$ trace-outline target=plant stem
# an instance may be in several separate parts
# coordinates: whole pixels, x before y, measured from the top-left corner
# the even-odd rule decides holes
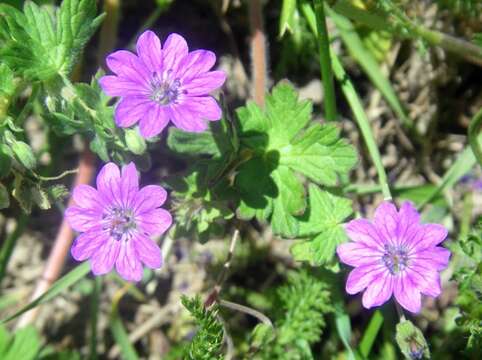
[[[249,0],[248,4],[249,8],[248,13],[250,22],[251,40],[250,39],[251,53],[252,79],[252,97],[257,104],[262,107],[264,106],[265,98],[267,74],[267,62],[266,37],[263,28],[263,6],[261,0]]]
[[[273,329],[273,325],[271,321],[267,316],[260,312],[256,310],[243,305],[224,300],[220,299],[219,300],[218,302],[220,306],[221,306],[232,309],[233,310],[242,312],[250,315],[256,318],[262,322],[264,324],[269,326]]]
[[[463,58],[470,62],[482,67],[482,49],[479,47],[469,42],[425,27],[419,24],[417,24],[399,9],[392,4],[392,10],[389,14],[400,17],[403,13],[402,20],[412,31],[411,37],[418,37],[422,39],[432,46],[439,46],[445,50]],[[390,16],[386,17],[381,16],[358,7],[346,0],[339,0],[333,7],[335,11],[353,20],[355,20],[368,26],[373,29],[386,30],[397,36],[397,27],[394,27],[390,20]]]
[[[321,73],[321,79],[323,84],[324,94],[323,98],[324,100],[325,116],[327,121],[335,121],[337,118],[336,99],[335,95],[333,75],[330,57],[330,46],[325,14],[324,7],[324,0],[313,0],[313,3],[316,16],[316,25],[318,37],[319,53],[319,58]]]
[[[482,166],[482,144],[481,146],[482,139],[479,137],[482,132],[482,107],[476,114],[472,119],[469,126],[468,132],[469,142],[476,159],[478,163]]]
[[[340,82],[342,90],[354,115],[356,121],[361,131],[364,140],[377,172],[384,199],[388,201],[392,199],[391,193],[388,184],[388,178],[382,163],[380,154],[372,131],[369,122],[368,118],[364,110],[360,99],[352,83],[348,77],[336,54],[332,50],[331,54],[332,68],[336,79]],[[314,10],[306,3],[303,3],[301,8],[311,30],[316,37],[318,36],[316,23],[312,15]]]

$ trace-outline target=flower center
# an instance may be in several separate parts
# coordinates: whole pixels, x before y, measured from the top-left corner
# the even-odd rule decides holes
[[[104,229],[110,231],[110,234],[115,240],[120,241],[124,235],[128,235],[130,230],[135,229],[136,225],[134,217],[132,210],[128,209],[124,209],[119,207],[114,207],[102,216],[105,224]]]
[[[175,101],[179,95],[180,79],[177,78],[173,80],[169,78],[172,72],[170,69],[166,74],[166,76],[161,76],[155,71],[151,80],[151,90],[150,99],[162,105],[167,105]]]
[[[402,271],[407,267],[409,258],[407,252],[404,248],[396,246],[390,245],[385,245],[385,252],[383,256],[382,255],[382,260],[385,265],[391,274],[395,275]]]

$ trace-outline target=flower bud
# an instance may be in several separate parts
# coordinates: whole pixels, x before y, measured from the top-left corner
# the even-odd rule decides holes
[[[137,155],[140,155],[144,153],[146,149],[146,144],[144,138],[141,137],[137,129],[126,129],[125,132],[125,139],[128,149],[133,153]]]
[[[24,142],[20,141],[16,141],[12,143],[11,148],[17,158],[23,166],[24,166],[28,169],[33,169],[36,165],[36,160],[32,150],[30,146]]]
[[[397,324],[396,331],[396,340],[399,347],[401,351],[406,358],[411,360],[428,359],[430,358],[430,352],[426,341],[421,330],[416,327],[411,321],[405,320]]]

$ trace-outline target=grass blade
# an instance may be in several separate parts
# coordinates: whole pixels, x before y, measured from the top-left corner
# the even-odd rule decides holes
[[[376,310],[373,315],[366,330],[365,331],[359,346],[359,350],[363,358],[368,358],[372,347],[384,320],[383,316],[380,311],[381,310]]]
[[[123,324],[118,310],[118,306],[121,299],[128,291],[133,285],[129,283],[123,286],[124,287],[117,291],[113,298],[112,303],[110,317],[110,329],[112,334],[115,341],[121,349],[122,358],[126,360],[138,360],[139,358],[133,346],[130,341],[127,333]]]
[[[46,292],[30,303],[22,308],[14,314],[8,317],[1,320],[1,323],[5,323],[10,321],[16,318],[39,305],[49,301],[76,283],[88,274],[90,270],[90,266],[89,262],[84,262],[72,270],[54,283]]]
[[[441,182],[437,187],[427,194],[425,198],[419,203],[418,208],[420,209],[433,200],[436,196],[440,194],[448,188],[452,187],[465,175],[475,166],[477,162],[474,154],[470,146],[467,146],[462,153],[447,171],[442,178]],[[477,138],[479,142],[482,141],[482,132]]]
[[[381,71],[378,63],[370,52],[366,48],[350,20],[327,7],[327,12],[335,24],[339,31],[340,35],[350,54],[359,64],[374,85],[381,93],[401,121],[402,125],[408,128],[412,128],[412,123],[406,114],[390,82]]]
[[[348,360],[355,360],[355,352],[352,348],[350,344],[351,338],[351,325],[349,316],[345,313],[342,309],[343,304],[341,304],[340,308],[335,311],[335,322],[337,331],[340,338],[345,348],[348,352]]]

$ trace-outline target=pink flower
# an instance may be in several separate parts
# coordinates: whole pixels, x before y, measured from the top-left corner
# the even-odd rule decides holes
[[[140,281],[143,274],[142,263],[149,268],[159,268],[162,264],[161,250],[149,236],[162,234],[168,229],[172,222],[172,218],[169,212],[159,207],[165,202],[167,194],[161,186],[149,185],[139,190],[139,179],[135,165],[131,163],[122,167],[122,173],[114,163],[108,163],[101,170],[97,177],[97,189],[87,185],[78,185],[73,192],[73,199],[76,205],[69,206],[65,212],[66,218],[74,230],[82,233],[76,239],[71,249],[72,256],[78,261],[90,259],[92,271],[95,275],[105,274],[111,271],[115,264],[117,272],[125,279],[129,281]]]
[[[355,294],[364,290],[362,301],[364,307],[369,308],[382,305],[394,294],[395,298],[400,305],[411,312],[418,313],[421,308],[421,294],[436,297],[441,294],[441,288],[439,272],[447,267],[451,253],[446,249],[438,246],[447,236],[447,231],[443,226],[436,224],[420,224],[420,216],[411,202],[404,202],[398,212],[395,206],[389,202],[384,202],[376,209],[373,223],[365,219],[352,220],[346,226],[346,232],[353,242],[344,243],[338,246],[337,253],[342,262],[356,268],[349,273],[346,285],[346,291],[350,294]]]
[[[117,51],[109,55],[106,60],[108,66],[116,75],[103,76],[99,81],[101,87],[108,95],[121,97],[121,101],[117,105],[115,112],[115,120],[117,125],[121,127],[129,127],[139,122],[140,132],[143,137],[148,138],[158,135],[167,125],[171,119],[175,126],[183,130],[193,132],[203,132],[207,127],[207,120],[212,121],[219,120],[222,115],[222,111],[214,98],[207,94],[222,86],[226,78],[226,74],[222,71],[209,71],[216,62],[216,57],[213,52],[205,50],[188,51],[188,45],[183,37],[174,33],[168,36],[162,48],[160,40],[153,32],[148,30],[141,35],[137,42],[137,56],[131,52],[123,50]]]

